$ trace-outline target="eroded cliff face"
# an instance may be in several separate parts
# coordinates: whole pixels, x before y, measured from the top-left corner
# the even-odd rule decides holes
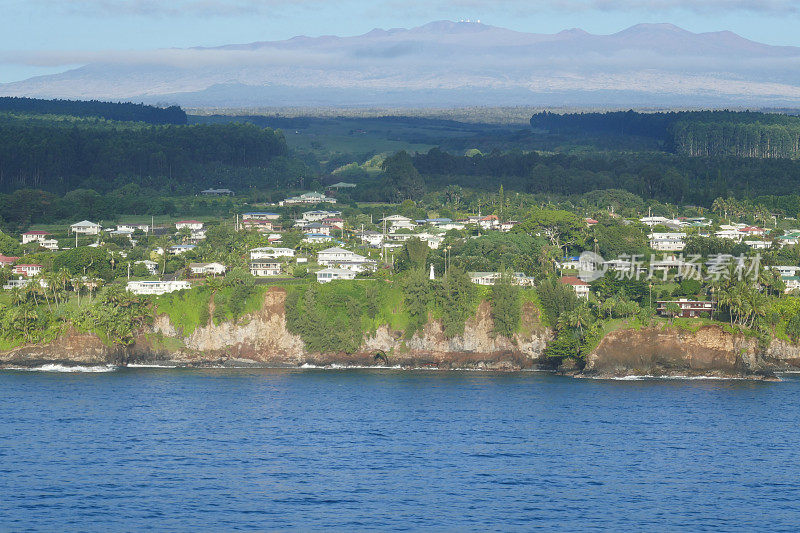
[[[101,341],[96,335],[79,333],[74,330],[70,330],[51,343],[43,344],[24,345],[6,352],[0,352],[0,366],[11,367],[15,366],[26,367],[32,367],[48,364],[81,365],[91,366],[111,364],[122,364],[125,359],[125,350],[118,347],[108,346]]]
[[[608,334],[588,357],[582,375],[596,377],[618,377],[636,375],[659,376],[690,376],[751,377],[768,376],[773,368],[762,355],[756,339],[726,332],[719,326],[705,326],[694,332],[673,327],[617,330]]]
[[[525,334],[518,334],[512,339],[493,336],[490,305],[485,302],[480,305],[476,315],[468,320],[463,335],[447,339],[438,321],[429,322],[422,331],[407,340],[402,333],[384,326],[366,338],[357,353],[313,353],[306,350],[302,339],[286,330],[285,304],[286,292],[279,288],[273,288],[266,293],[262,310],[237,321],[200,327],[187,336],[177,329],[166,316],[156,317],[152,328],[138,337],[135,344],[127,353],[127,362],[199,365],[210,364],[275,366],[326,365],[388,366],[454,368],[477,368],[507,370],[530,368],[542,361],[542,354],[552,334],[541,325],[535,307],[527,303],[523,308],[522,323]]]

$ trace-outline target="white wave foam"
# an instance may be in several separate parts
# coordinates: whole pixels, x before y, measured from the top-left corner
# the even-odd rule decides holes
[[[9,367],[8,370],[22,371],[41,372],[66,373],[94,373],[111,372],[115,371],[119,368],[114,365],[90,366],[69,366],[58,364],[47,364],[37,367]]]
[[[399,365],[393,366],[360,365],[331,364],[329,365],[315,365],[313,364],[305,363],[297,367],[301,369],[313,369],[336,370],[370,369],[389,369],[396,370],[403,369],[403,367]]]
[[[689,376],[683,375],[665,376],[643,375],[627,375],[629,376],[609,377],[602,377],[594,378],[592,379],[604,380],[627,381],[658,380],[690,380],[713,381],[722,381],[745,380],[749,378],[737,377],[705,376]]]
[[[178,365],[168,365],[148,364],[144,364],[130,363],[126,364],[127,368],[158,368],[171,369],[178,368]]]

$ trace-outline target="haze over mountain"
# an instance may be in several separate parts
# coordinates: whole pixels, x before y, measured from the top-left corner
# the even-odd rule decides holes
[[[177,103],[185,106],[386,105],[427,106],[480,105],[531,105],[688,106],[729,105],[800,106],[800,48],[763,45],[726,31],[696,34],[668,24],[640,24],[611,35],[592,35],[576,28],[553,34],[529,34],[472,22],[439,21],[411,29],[374,30],[356,37],[297,37],[284,41],[230,45],[213,48],[170,49],[147,52],[114,52],[90,54],[82,58],[86,65],[66,72],[0,85],[0,95],[54,98],[103,99]]]

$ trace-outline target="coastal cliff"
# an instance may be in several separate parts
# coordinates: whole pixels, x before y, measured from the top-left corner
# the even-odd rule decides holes
[[[716,325],[710,325],[691,331],[674,327],[652,327],[640,329],[621,329],[607,334],[592,353],[588,355],[582,375],[589,377],[660,376],[695,376],[751,378],[769,377],[776,368],[774,360],[767,357],[755,338],[729,332]]]
[[[536,309],[530,303],[523,306],[521,331],[511,338],[494,336],[490,305],[486,302],[479,304],[476,314],[468,319],[463,334],[448,339],[439,321],[431,320],[420,331],[409,338],[385,325],[365,336],[359,350],[353,353],[334,352],[322,353],[308,351],[301,338],[287,330],[284,290],[275,288],[266,292],[260,309],[235,321],[226,321],[216,324],[212,320],[187,334],[173,324],[167,315],[159,315],[135,337],[133,344],[126,348],[107,346],[95,335],[70,331],[48,344],[24,346],[0,354],[0,365],[32,366],[46,363],[81,364],[152,364],[202,366],[210,365],[295,367],[305,365],[383,366],[515,370],[530,368],[546,362],[542,354],[553,334],[540,323]]]
[[[286,314],[286,292],[278,287],[267,291],[259,309],[238,319],[216,323],[212,320],[185,333],[164,314],[158,315],[136,335],[131,345],[123,347],[104,342],[96,335],[70,329],[50,343],[25,345],[0,353],[0,367],[30,367],[48,364],[81,365],[104,365],[148,364],[188,366],[259,366],[264,367],[337,366],[386,366],[406,368],[476,369],[509,371],[536,368],[553,368],[553,362],[546,359],[545,350],[553,337],[552,331],[541,323],[538,310],[531,302],[523,305],[519,332],[511,338],[494,335],[490,304],[484,301],[467,321],[463,334],[447,337],[440,321],[430,320],[412,337],[383,324],[365,335],[356,352],[315,352],[307,349],[301,337],[288,331]],[[560,371],[579,377],[612,378],[630,376],[700,376],[767,379],[775,372],[800,369],[800,347],[777,339],[766,348],[760,346],[756,338],[728,331],[719,325],[702,326],[695,331],[666,325],[638,329],[624,328],[609,332],[586,358],[585,367],[562,365]]]

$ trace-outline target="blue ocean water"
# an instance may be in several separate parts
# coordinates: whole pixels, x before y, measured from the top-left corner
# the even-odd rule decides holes
[[[284,529],[475,530],[754,531],[797,531],[800,527],[800,377],[785,376],[782,382],[687,380],[592,381],[543,374],[372,370],[173,370],[141,368],[102,373],[0,371],[0,530],[65,531],[208,531]]]

